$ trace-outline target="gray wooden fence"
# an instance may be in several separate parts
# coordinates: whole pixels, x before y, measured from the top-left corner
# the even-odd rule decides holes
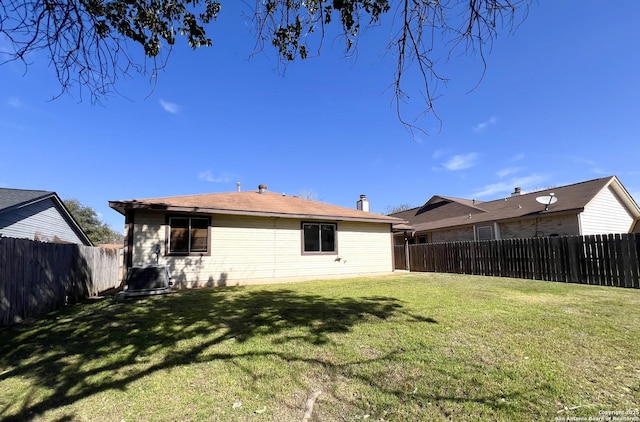
[[[118,251],[72,244],[43,243],[24,239],[0,238],[0,325],[7,325],[19,322],[25,318],[41,315],[70,303],[76,302],[116,287],[120,285]]]
[[[640,234],[611,234],[605,235],[549,237],[484,241],[424,244],[408,245],[410,271],[440,272],[521,278],[631,288],[640,288]],[[404,265],[396,257],[396,268],[403,269]],[[396,246],[396,254],[400,255],[405,246]]]

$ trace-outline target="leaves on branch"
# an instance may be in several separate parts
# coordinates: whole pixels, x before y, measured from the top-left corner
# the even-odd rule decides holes
[[[166,44],[168,54],[178,34],[184,36],[192,48],[212,45],[204,26],[216,18],[221,9],[220,2],[209,0],[7,0],[0,2],[0,37],[5,36],[11,49],[0,50],[0,64],[16,60],[23,61],[27,67],[29,53],[44,50],[48,55],[61,87],[61,94],[76,85],[89,90],[94,101],[113,90],[119,76],[128,74],[131,68],[145,74],[147,69],[135,60],[127,42],[132,41],[142,46],[145,55],[153,61],[152,76],[163,66],[165,62],[155,60],[162,52],[162,47]]]
[[[101,221],[96,211],[91,208],[82,204],[76,199],[68,199],[63,201],[66,208],[87,235],[94,245],[113,243],[121,243],[124,239],[123,235],[114,231],[105,223]]]

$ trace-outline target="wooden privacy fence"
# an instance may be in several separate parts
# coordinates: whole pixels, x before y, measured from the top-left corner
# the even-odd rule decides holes
[[[639,288],[640,234],[610,234],[605,235],[549,237],[536,238],[409,245],[410,271],[440,272],[508,277],[620,287]]]
[[[24,239],[0,238],[0,325],[13,324],[25,318],[41,315],[63,306],[67,303],[72,303],[116,287],[120,285],[118,251],[72,244],[42,243]]]

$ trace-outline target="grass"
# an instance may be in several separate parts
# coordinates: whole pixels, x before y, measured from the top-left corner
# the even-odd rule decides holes
[[[1,420],[92,421],[185,420],[301,421],[308,396],[321,389],[311,420],[498,420],[547,420],[600,417],[602,411],[622,411],[635,418],[640,404],[640,291],[524,280],[439,274],[409,274],[392,276],[266,286],[197,290],[121,303],[106,299],[63,309],[36,321],[0,331],[0,416]]]

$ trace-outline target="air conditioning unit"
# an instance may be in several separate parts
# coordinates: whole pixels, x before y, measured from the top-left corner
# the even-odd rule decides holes
[[[136,266],[129,268],[125,285],[125,290],[117,293],[114,300],[119,301],[129,297],[133,297],[148,296],[168,293],[172,284],[170,276],[167,267],[162,265],[150,265],[146,266]]]

